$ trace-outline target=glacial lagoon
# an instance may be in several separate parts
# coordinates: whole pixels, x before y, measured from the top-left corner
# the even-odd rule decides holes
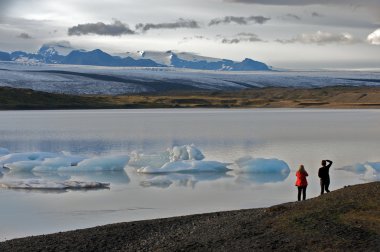
[[[11,155],[22,153],[33,159],[23,163],[14,162],[12,169],[3,169],[0,184],[18,183],[32,188],[0,188],[0,240],[77,229],[112,223],[226,210],[263,207],[296,200],[295,173],[300,163],[304,164],[309,174],[308,198],[319,196],[318,168],[322,159],[330,159],[334,161],[331,172],[331,190],[346,186],[380,179],[380,110],[266,109],[148,109],[144,110],[75,110],[47,111],[0,111],[0,147],[4,148],[1,160],[8,151]],[[166,160],[173,157],[173,146],[195,146],[190,152],[199,156],[192,161]],[[82,183],[99,182],[110,185],[102,188],[71,188],[73,181],[78,181]],[[52,157],[55,164],[69,162],[66,168],[52,169]],[[172,170],[161,173],[153,172],[164,165]],[[190,163],[192,170],[173,172]],[[114,169],[124,161],[130,164],[120,169]],[[94,166],[107,167],[93,169]]]

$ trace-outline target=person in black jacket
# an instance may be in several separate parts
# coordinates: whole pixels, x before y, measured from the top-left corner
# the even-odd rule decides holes
[[[318,175],[320,179],[321,193],[321,195],[324,194],[324,191],[328,192],[326,193],[330,192],[329,187],[330,183],[329,170],[333,162],[329,160],[322,160],[322,166],[323,167],[319,168]]]

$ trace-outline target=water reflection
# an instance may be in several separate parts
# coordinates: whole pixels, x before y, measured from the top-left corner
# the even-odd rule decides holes
[[[141,180],[139,184],[143,187],[148,187],[167,188],[171,186],[171,185],[183,187],[189,187],[194,189],[198,182],[207,181],[215,181],[221,179],[228,178],[232,178],[233,176],[227,174],[227,172],[208,172],[206,173],[195,173],[191,174],[177,173],[172,173],[163,175],[149,174],[138,174]]]
[[[249,184],[253,183],[255,184],[276,183],[281,182],[285,180],[289,175],[289,173],[240,173],[236,178],[236,182],[240,184]]]

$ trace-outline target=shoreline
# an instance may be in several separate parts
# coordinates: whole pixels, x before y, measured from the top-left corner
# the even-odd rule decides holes
[[[120,223],[46,235],[28,237],[9,240],[0,243],[0,251],[138,251],[207,250],[218,250],[227,251],[233,249],[263,251],[273,250],[282,251],[302,251],[306,248],[311,251],[376,251],[380,246],[380,188],[380,181],[346,187],[318,197],[309,199],[303,202],[291,202],[264,208],[209,213],[176,217]]]
[[[0,87],[0,110],[53,110],[76,109],[144,109],[185,108],[219,108],[223,109],[238,108],[314,108],[337,109],[376,109],[380,108],[380,87],[376,87],[364,86],[360,87],[344,86],[331,86],[333,87],[313,88],[274,87],[262,88],[254,88],[237,91],[192,91],[157,93],[128,94],[115,96],[99,95],[95,96],[85,95],[76,95],[58,94],[35,91],[27,89],[18,89],[6,87]]]

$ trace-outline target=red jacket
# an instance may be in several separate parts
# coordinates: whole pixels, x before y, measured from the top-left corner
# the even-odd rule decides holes
[[[298,186],[307,186],[308,184],[306,177],[308,176],[308,173],[306,172],[302,173],[302,172],[297,171],[296,175],[297,179],[295,185]]]

